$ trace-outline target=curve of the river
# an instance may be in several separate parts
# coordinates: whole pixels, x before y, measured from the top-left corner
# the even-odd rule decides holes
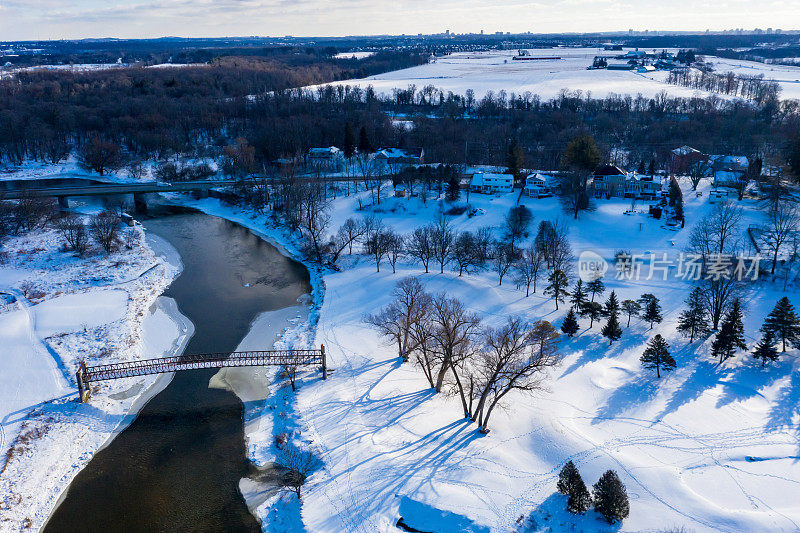
[[[252,468],[246,456],[243,428],[243,404],[232,392],[207,386],[215,370],[178,372],[168,386],[145,405],[133,423],[97,454],[75,478],[63,500],[47,522],[45,532],[218,531],[260,531],[259,523],[249,512],[239,490],[239,482]],[[282,255],[277,249],[238,224],[196,212],[160,216],[143,222],[146,230],[168,241],[179,252],[184,269],[165,294],[175,299],[181,312],[195,325],[195,332],[184,353],[220,352],[233,351],[260,313],[297,305],[297,298],[310,292],[309,274],[303,265]]]

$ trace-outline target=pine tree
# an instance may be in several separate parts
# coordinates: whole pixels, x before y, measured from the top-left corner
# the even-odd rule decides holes
[[[557,483],[557,490],[563,494],[568,495],[567,510],[572,513],[579,514],[583,514],[588,510],[591,503],[591,499],[590,494],[577,469],[572,461],[568,461],[562,469],[559,475],[559,480]]]
[[[608,470],[598,481],[593,487],[594,499],[594,507],[595,511],[602,515],[610,525],[617,521],[621,521],[629,515],[629,503],[626,490],[616,473],[612,470]]]
[[[708,333],[709,329],[708,314],[703,299],[702,290],[697,286],[690,294],[686,301],[687,309],[680,314],[678,322],[677,330],[685,335],[690,336],[690,343],[692,343],[695,337]]]
[[[570,459],[562,468],[559,474],[559,478],[557,484],[557,489],[561,494],[568,495],[572,490],[576,480],[581,478],[578,469]]]
[[[778,301],[773,309],[767,317],[761,329],[762,332],[771,331],[775,337],[780,339],[782,344],[782,352],[786,351],[787,342],[796,348],[800,348],[800,321],[791,303],[785,295]]]
[[[723,319],[721,326],[712,344],[711,351],[712,356],[719,359],[720,364],[727,359],[735,356],[737,350],[745,350],[747,347],[744,336],[743,317],[740,300],[737,298],[733,300],[730,309]]]
[[[596,294],[602,295],[605,290],[605,286],[601,278],[597,278],[587,283],[587,290],[591,295],[591,301],[593,302]]]
[[[593,322],[599,320],[603,313],[603,308],[601,304],[597,302],[586,302],[581,312],[581,316],[588,316],[590,319],[590,330],[593,326]]]
[[[644,159],[642,159],[639,164],[639,165],[637,169],[637,174],[644,175],[646,172],[646,168]]]
[[[654,176],[656,173],[657,168],[656,167],[656,162],[654,158],[650,160],[650,163],[648,169],[648,175]]]
[[[577,318],[573,309],[570,309],[565,318],[562,324],[561,329],[567,336],[572,337],[579,331],[580,327],[578,323]]]
[[[459,198],[461,193],[460,186],[460,181],[457,173],[451,173],[445,186],[446,190],[446,197],[449,202],[456,202]]]
[[[351,158],[355,153],[355,136],[353,128],[351,123],[347,122],[345,125],[344,142],[344,147],[343,151],[346,158]]]
[[[580,311],[586,301],[586,293],[583,287],[582,280],[579,278],[571,295],[570,301],[571,305],[571,309]]]
[[[615,294],[613,290],[604,305],[604,312],[606,316],[610,316],[613,314],[618,314],[619,310],[619,305],[618,300]]]
[[[511,144],[509,145],[506,157],[507,169],[507,173],[513,175],[515,183],[520,179],[522,169],[524,162],[524,153],[517,140],[513,139]]]
[[[641,306],[638,302],[629,299],[625,300],[621,303],[622,310],[627,314],[627,323],[626,327],[629,327],[631,318],[633,316],[637,316],[641,310]]]
[[[622,334],[622,330],[619,324],[617,312],[612,312],[614,313],[610,314],[606,325],[601,329],[601,334],[610,340],[609,345],[620,338]]]
[[[644,303],[644,312],[642,316],[642,319],[650,323],[650,329],[653,328],[654,323],[660,323],[662,320],[660,303],[658,298],[651,294],[647,293],[642,296],[639,301]]]
[[[774,332],[767,330],[760,341],[756,346],[753,352],[753,357],[762,361],[762,367],[766,365],[767,361],[773,362],[778,359],[778,352],[774,345],[775,341]]]
[[[564,298],[570,294],[566,289],[568,285],[568,280],[566,275],[561,269],[556,269],[548,278],[548,284],[543,293],[554,298],[557,311],[559,301],[564,303]]]
[[[361,126],[359,134],[359,138],[358,149],[360,153],[365,154],[372,152],[372,146],[367,135],[366,126]]]
[[[644,368],[649,369],[655,369],[657,372],[657,378],[660,378],[660,374],[661,370],[668,371],[674,370],[676,366],[675,360],[671,357],[668,344],[660,334],[656,334],[649,342],[640,359]]]

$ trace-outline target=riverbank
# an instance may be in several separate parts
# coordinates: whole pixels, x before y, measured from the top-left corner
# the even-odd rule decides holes
[[[170,382],[171,375],[142,377],[93,385],[93,395],[89,403],[78,404],[74,372],[82,359],[90,365],[180,354],[193,332],[192,324],[180,314],[173,300],[159,296],[179,273],[182,265],[163,243],[146,239],[141,226],[124,230],[129,234],[120,250],[109,255],[93,252],[81,259],[63,251],[56,231],[37,231],[5,243],[8,260],[0,269],[0,285],[17,295],[17,302],[3,306],[0,316],[0,340],[16,358],[0,360],[3,379],[0,406],[0,426],[3,438],[0,453],[0,531],[16,531],[23,528],[40,529],[63,496],[71,481],[93,456],[134,420],[139,409]]]

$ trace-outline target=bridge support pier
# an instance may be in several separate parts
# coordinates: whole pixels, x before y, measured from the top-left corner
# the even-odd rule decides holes
[[[59,196],[58,198],[58,202],[59,208],[63,211],[65,211],[69,209],[69,204],[68,197],[64,196]]]
[[[78,370],[76,373],[76,379],[78,387],[79,395],[79,403],[85,403],[88,399],[90,390],[90,386],[89,382],[86,378],[87,371],[86,367],[85,362],[81,362]]]
[[[326,354],[324,345],[321,345],[321,365],[323,381],[327,379],[327,373]]]
[[[147,209],[147,204],[146,197],[144,193],[133,193],[134,208],[136,213],[147,213],[148,207]]]
[[[199,189],[191,191],[191,196],[195,199],[204,199],[209,197],[210,196],[209,191],[208,189]]]

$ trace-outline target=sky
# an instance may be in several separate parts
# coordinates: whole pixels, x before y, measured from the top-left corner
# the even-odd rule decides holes
[[[543,33],[642,30],[721,30],[735,28],[766,28],[800,29],[800,11],[797,0],[543,0],[536,2],[471,0],[246,0],[0,0],[0,40],[99,38],[103,37],[140,38],[171,36],[196,37],[252,36],[326,36],[437,33],[449,30],[456,33],[505,31]]]

